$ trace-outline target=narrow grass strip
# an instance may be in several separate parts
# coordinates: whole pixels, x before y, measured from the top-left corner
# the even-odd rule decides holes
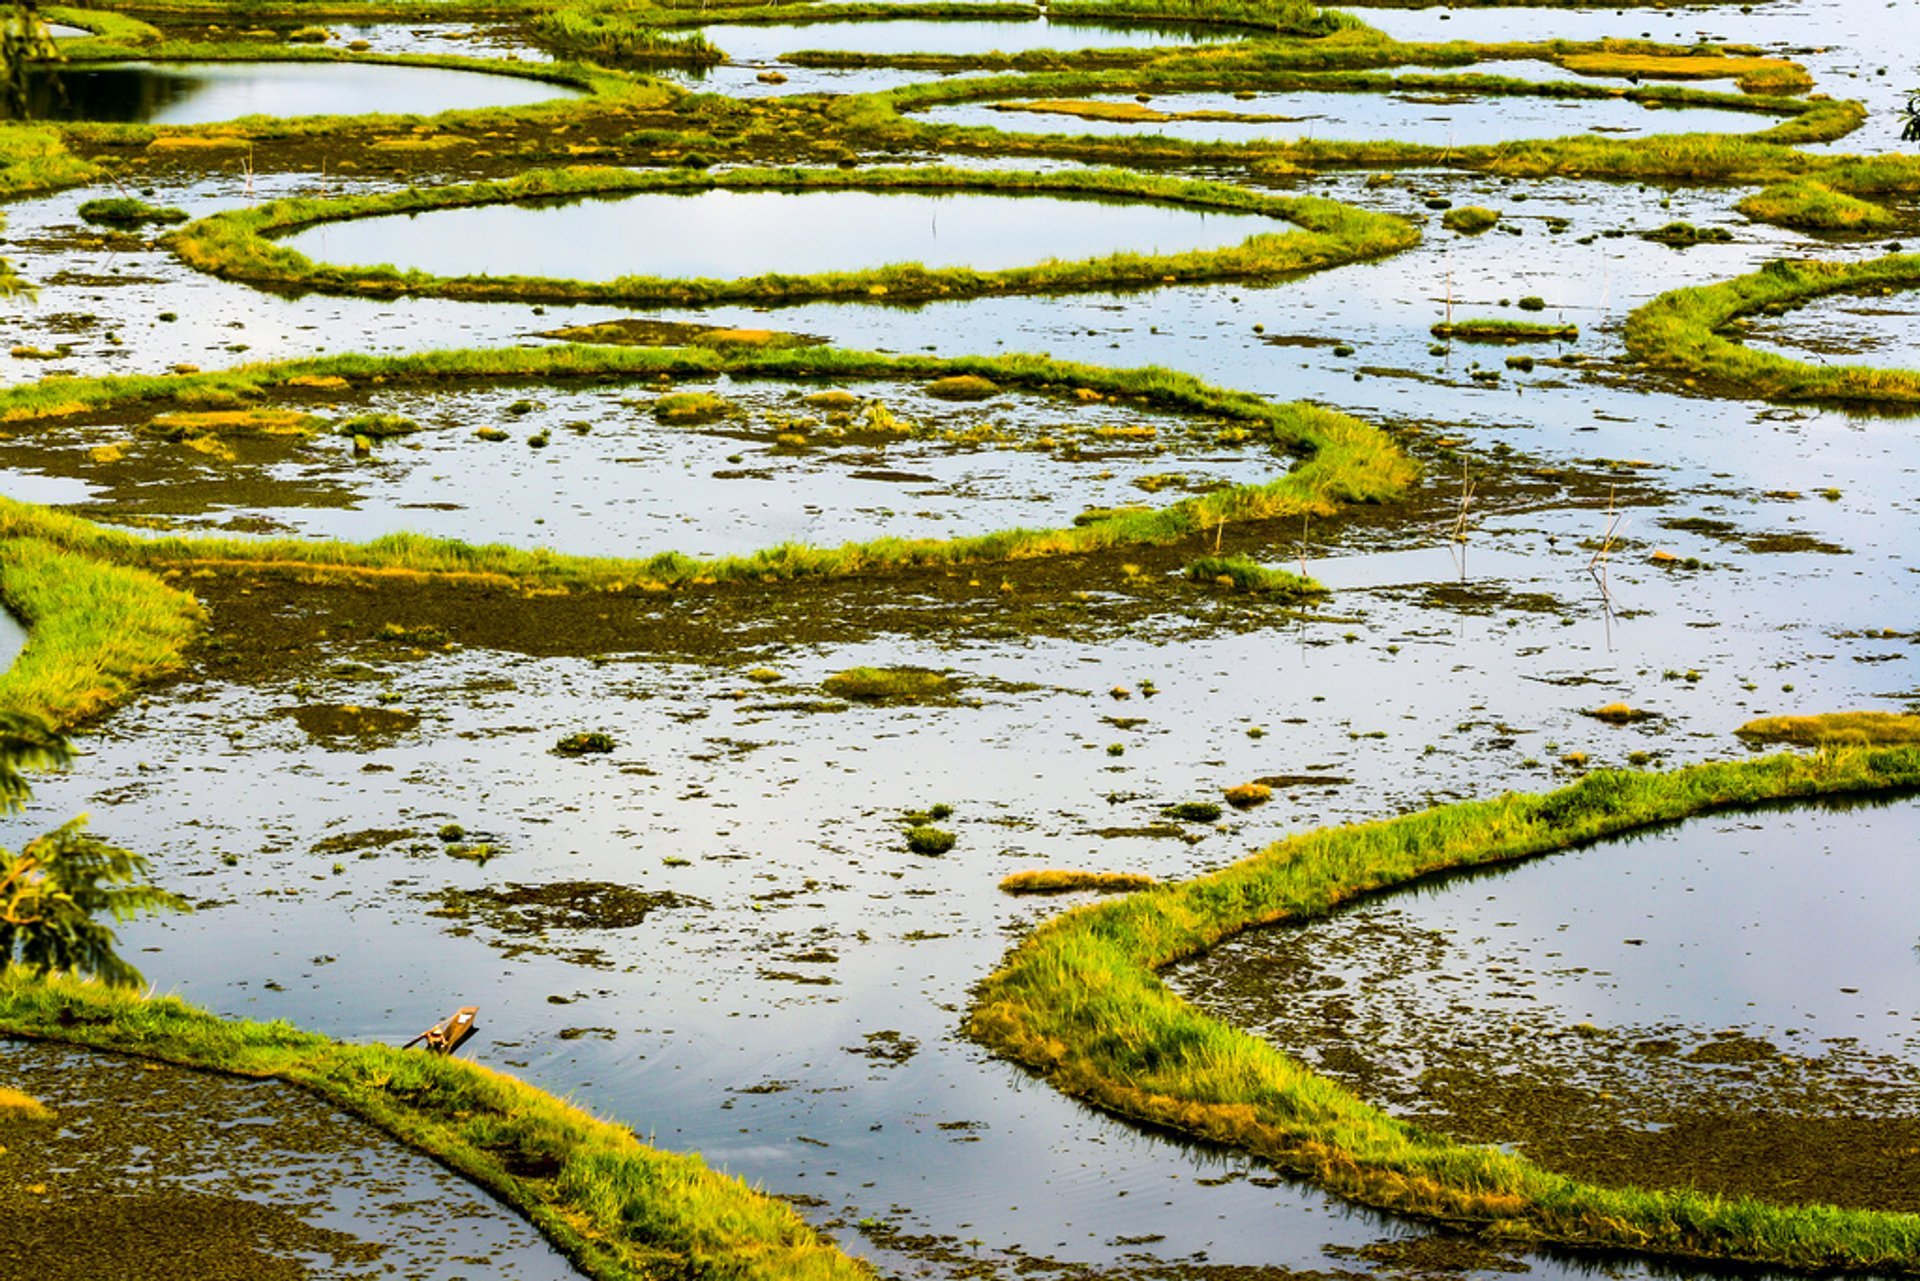
[[[1394,253],[1419,241],[1419,230],[1410,222],[1316,197],[1284,197],[1224,184],[1114,171],[979,171],[937,167],[854,170],[793,168],[733,170],[719,173],[574,167],[532,171],[509,180],[323,200],[289,199],[213,215],[173,232],[165,242],[189,265],[217,276],[272,288],[380,296],[407,294],[486,300],[695,305],[729,302],[786,303],[821,300],[908,301],[998,293],[1078,291],[1152,286],[1171,280],[1267,279]],[[1124,253],[999,270],[897,264],[858,271],[765,275],[729,280],[628,276],[603,282],[492,275],[446,277],[384,265],[320,265],[269,237],[329,221],[561,197],[655,192],[684,194],[723,189],[787,191],[864,190],[1071,196],[1158,203],[1259,215],[1292,223],[1296,231],[1258,234],[1235,246],[1167,255]]]
[[[1245,1149],[1353,1201],[1436,1220],[1483,1225],[1501,1238],[1792,1268],[1920,1273],[1920,1216],[1810,1205],[1789,1207],[1691,1192],[1601,1188],[1558,1175],[1490,1145],[1464,1145],[1392,1117],[1253,1036],[1199,1011],[1167,990],[1154,971],[1255,926],[1314,918],[1357,896],[1448,870],[1513,861],[1732,806],[1920,789],[1920,749],[1851,747],[1654,773],[1601,770],[1560,791],[1453,805],[1387,821],[1325,829],[1283,841],[1216,873],[1063,914],[1038,927],[976,991],[966,1030],[989,1048],[1043,1074],[1064,1092],[1119,1114]]]
[[[74,553],[154,570],[211,565],[292,570],[483,576],[522,586],[603,591],[653,590],[735,581],[772,582],[853,576],[901,569],[1089,553],[1214,535],[1223,524],[1309,514],[1332,515],[1344,504],[1383,502],[1399,496],[1413,480],[1416,467],[1380,430],[1347,415],[1303,402],[1277,404],[1159,368],[1118,370],[1029,356],[942,358],[877,354],[818,347],[780,349],[632,348],[558,345],[389,357],[353,356],[245,367],[216,374],[53,380],[0,392],[0,420],[18,430],[53,427],[72,414],[206,406],[327,383],[440,384],[508,378],[711,376],[724,373],[739,378],[931,380],[974,375],[1010,390],[1059,393],[1084,391],[1156,409],[1223,420],[1301,461],[1265,484],[1236,486],[1092,523],[1053,529],[1012,529],[952,539],[883,538],[830,548],[787,543],[745,555],[703,560],[669,551],[643,558],[599,558],[398,533],[362,545],[327,541],[139,536],[0,497],[0,538],[39,539]]]
[[[345,1044],[286,1024],[221,1019],[172,996],[151,1000],[71,979],[34,980],[12,975],[0,979],[0,1032],[123,1052],[180,1065],[294,1083],[374,1124],[447,1165],[525,1215],[589,1276],[606,1281],[695,1277],[709,1281],[871,1281],[872,1271],[822,1238],[789,1206],[709,1168],[697,1155],[671,1154],[645,1145],[626,1127],[603,1120],[510,1076],[462,1059],[383,1046]]]
[[[1834,293],[1904,290],[1920,285],[1920,255],[1897,254],[1861,262],[1775,260],[1756,272],[1718,283],[1675,290],[1658,296],[1629,314],[1624,334],[1628,354],[1651,365],[1677,371],[1701,381],[1720,394],[1780,401],[1805,401],[1911,410],[1920,404],[1920,371],[1852,365],[1815,365],[1778,354],[1750,350],[1722,334],[1721,328],[1739,317],[1765,311],[1779,311]]]
[[[0,537],[0,599],[28,629],[27,645],[0,678],[0,711],[31,713],[62,729],[93,717],[126,697],[137,685],[174,669],[202,627],[202,611],[193,597],[162,582],[151,573],[66,550],[36,538]]]

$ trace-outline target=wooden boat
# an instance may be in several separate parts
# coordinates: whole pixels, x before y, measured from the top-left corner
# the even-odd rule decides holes
[[[408,1048],[423,1041],[428,1052],[451,1055],[474,1032],[477,1007],[463,1007],[406,1043],[402,1048]]]

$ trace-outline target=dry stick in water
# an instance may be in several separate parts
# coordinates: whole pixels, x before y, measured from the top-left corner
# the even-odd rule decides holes
[[[1614,617],[1611,601],[1608,571],[1610,554],[1624,525],[1622,515],[1616,511],[1615,502],[1616,487],[1610,487],[1607,526],[1602,540],[1589,562],[1588,571],[1600,588],[1609,648],[1611,647],[1611,623]]]

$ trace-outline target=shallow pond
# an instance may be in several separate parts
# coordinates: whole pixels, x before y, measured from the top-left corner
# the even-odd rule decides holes
[[[1234,41],[1258,33],[1221,25],[1113,25],[1050,21],[1043,17],[1028,21],[946,21],[907,19],[778,24],[729,23],[698,28],[698,32],[737,62],[772,62],[797,51],[855,52],[881,55],[932,52],[946,55],[1009,54],[1043,50],[1142,48]]]
[[[967,404],[933,398],[916,383],[734,383],[676,383],[671,393],[712,392],[724,403],[688,422],[656,415],[663,390],[656,385],[488,388],[380,393],[346,400],[263,404],[264,411],[322,415],[299,435],[193,428],[193,415],[80,425],[65,421],[0,442],[0,484],[13,496],[62,505],[100,521],[367,540],[404,528],[484,543],[504,541],[614,557],[673,550],[704,556],[748,552],[789,540],[824,545],[886,537],[953,537],[1005,528],[1065,526],[1089,508],[1164,504],[1223,484],[1267,482],[1292,464],[1269,447],[1220,438],[1223,423],[1061,398],[1006,394]],[[381,440],[370,457],[356,457],[346,422],[369,413],[401,416],[420,429]],[[808,401],[831,390],[848,403]]]
[[[6,1165],[0,1268],[10,1275],[78,1281],[108,1275],[142,1281],[183,1277],[360,1278],[375,1274],[555,1281],[580,1274],[522,1218],[429,1158],[293,1086],[169,1067],[129,1057],[0,1038],[0,1080],[52,1109],[51,1121],[0,1118]]]
[[[1461,874],[1366,899],[1328,919],[1245,934],[1168,973],[1174,989],[1399,1111],[1470,1142],[1514,1143],[1551,1167],[1609,1181],[1913,1210],[1913,1167],[1896,1134],[1920,1130],[1920,1006],[1913,997],[1920,958],[1908,905],[1920,876],[1920,803],[1762,811],[1703,819],[1494,871]],[[1829,1149],[1853,1130],[1850,1158]]]
[[[1887,31],[1912,29],[1920,20],[1920,0],[1773,0],[1755,5],[1719,4],[1683,7],[1587,8],[1499,6],[1407,9],[1355,8],[1347,12],[1398,39],[1413,41],[1500,41],[1650,39],[1674,43],[1727,42],[1750,44],[1803,63],[1816,80],[1815,91],[1865,102],[1871,119],[1853,134],[1819,148],[1843,153],[1901,151],[1899,107],[1915,84],[1912,66],[1899,63],[1886,39]]]
[[[1411,144],[1468,146],[1593,132],[1623,137],[1686,132],[1745,133],[1773,127],[1781,117],[1714,108],[1663,108],[1617,99],[1584,100],[1520,95],[1482,95],[1424,90],[1392,93],[1290,92],[1243,96],[1224,92],[1164,94],[1142,104],[1132,95],[1096,95],[1067,101],[1106,105],[1142,118],[1118,119],[984,103],[936,107],[915,115],[931,123],[993,127],[1011,132],[1087,135],[1159,135],[1191,141],[1249,142],[1264,139],[1309,140],[1366,140],[1389,137]],[[1180,119],[1181,112],[1266,117],[1262,119]],[[1162,113],[1172,119],[1152,119],[1144,113]]]
[[[910,263],[994,270],[1037,263],[1049,258],[1080,259],[1119,253],[1166,254],[1233,244],[1257,232],[1290,230],[1292,225],[1266,216],[1147,203],[1117,203],[1081,198],[914,192],[709,190],[691,194],[652,193],[561,202],[523,202],[325,223],[294,233],[280,242],[318,262],[387,265],[444,275],[489,274],[604,281],[624,275],[728,279],[768,273],[812,273]]]
[[[1755,315],[1739,319],[1730,332],[1738,333],[1746,346],[1816,363],[1841,363],[1912,370],[1920,367],[1920,317],[1912,291],[1879,295],[1837,295],[1818,299],[1778,316]]]
[[[432,114],[452,110],[516,106],[582,95],[582,91],[565,85],[506,75],[423,67],[325,62],[137,62],[106,65],[83,64],[29,73],[28,116],[33,119],[186,125],[219,122],[256,114],[292,117],[327,114]]]

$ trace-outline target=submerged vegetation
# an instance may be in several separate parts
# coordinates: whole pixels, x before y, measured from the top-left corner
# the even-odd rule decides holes
[[[1447,1222],[1484,1225],[1505,1239],[1636,1251],[1677,1258],[1708,1256],[1773,1267],[1912,1271],[1920,1257],[1920,1220],[1906,1215],[1728,1200],[1691,1192],[1601,1188],[1580,1183],[1491,1146],[1465,1146],[1389,1116],[1252,1035],[1223,1024],[1171,994],[1154,971],[1259,925],[1312,919],[1357,896],[1438,872],[1531,857],[1693,815],[1766,802],[1920,789],[1920,749],[1832,748],[1810,756],[1779,755],[1744,763],[1701,765],[1661,775],[1597,770],[1569,788],[1541,795],[1514,794],[1289,838],[1219,872],[1063,914],[1038,927],[977,990],[966,1029],[986,1046],[1044,1075],[1061,1090],[1114,1112],[1244,1149],[1357,1202]]]

